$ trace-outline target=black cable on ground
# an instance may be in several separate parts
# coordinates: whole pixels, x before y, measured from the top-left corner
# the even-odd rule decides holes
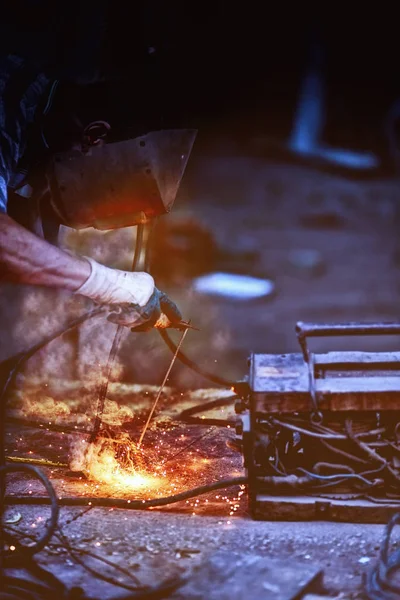
[[[399,573],[400,567],[400,549],[396,550],[389,555],[389,548],[391,535],[395,526],[400,524],[400,513],[396,513],[390,520],[385,529],[384,535],[380,551],[379,561],[375,567],[369,571],[364,583],[365,591],[369,600],[398,600],[400,597],[400,585],[395,583],[395,575]]]
[[[228,425],[235,425],[235,419],[222,419],[193,416],[202,411],[206,412],[206,411],[223,406],[229,405],[240,397],[234,394],[233,396],[219,398],[215,400],[209,401],[189,408],[181,412],[177,419],[178,420],[190,424],[213,425],[225,426]]]
[[[79,506],[91,504],[92,506],[109,507],[142,510],[153,507],[159,507],[183,501],[210,492],[234,486],[247,484],[248,480],[246,476],[241,476],[208,484],[187,490],[177,494],[165,497],[146,500],[133,500],[117,498],[103,497],[89,497],[85,496],[79,497],[63,497],[58,500],[59,505],[64,506]],[[5,502],[9,505],[17,505],[21,504],[32,505],[38,505],[49,504],[48,498],[28,496],[7,496]]]
[[[42,536],[33,544],[26,547],[15,544],[15,550],[6,554],[4,558],[7,565],[11,562],[13,564],[31,557],[45,547],[53,535],[58,523],[59,508],[55,491],[47,476],[42,473],[38,468],[31,465],[17,465],[13,464],[0,467],[0,478],[5,477],[7,473],[23,472],[35,476],[44,486],[48,495],[47,501],[51,506],[51,515],[45,526],[45,530]]]
[[[200,375],[213,383],[226,388],[234,388],[237,382],[233,382],[216,375],[204,370],[200,367],[192,360],[188,357],[180,350],[177,354],[177,358],[186,366],[196,373]],[[173,341],[165,329],[160,328],[158,331],[160,335],[164,342],[174,355],[177,351],[177,345]]]

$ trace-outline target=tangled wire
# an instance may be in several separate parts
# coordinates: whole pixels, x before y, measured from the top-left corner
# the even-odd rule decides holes
[[[317,492],[326,488],[357,492],[360,495],[370,494],[387,496],[388,491],[394,497],[400,497],[400,475],[392,458],[400,453],[396,441],[396,423],[385,422],[380,424],[373,423],[361,426],[346,418],[344,422],[329,426],[313,422],[301,415],[293,415],[279,418],[271,417],[260,421],[257,426],[257,435],[255,443],[255,458],[257,473],[262,476],[274,475],[283,476],[293,475],[306,476],[315,484],[306,486]]]

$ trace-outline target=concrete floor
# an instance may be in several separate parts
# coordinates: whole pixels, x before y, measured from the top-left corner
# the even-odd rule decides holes
[[[94,508],[77,519],[82,510],[77,508],[62,508],[60,522],[63,531],[72,547],[79,550],[88,550],[126,568],[134,574],[142,584],[151,585],[176,574],[187,574],[218,551],[257,555],[270,559],[289,560],[289,564],[313,565],[323,569],[323,589],[325,593],[342,598],[362,598],[361,586],[362,576],[376,559],[384,528],[380,525],[365,525],[319,522],[295,523],[256,522],[244,517],[217,517],[204,515],[200,516],[157,512],[143,512]],[[86,592],[105,600],[116,595],[117,591],[113,586],[90,577],[81,566],[76,564],[62,546],[55,546],[40,554],[40,563],[68,584],[81,586]],[[35,523],[44,508],[36,507],[24,507],[21,512],[26,523]],[[100,570],[104,574],[120,577],[112,568],[83,556],[87,564]],[[192,596],[187,588],[173,594],[170,598],[182,600],[201,596]],[[122,575],[122,580],[127,582],[127,578]]]

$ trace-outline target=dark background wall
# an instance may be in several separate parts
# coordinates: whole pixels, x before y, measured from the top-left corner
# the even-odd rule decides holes
[[[324,56],[323,69],[326,79],[328,112],[326,117],[325,138],[330,143],[387,151],[382,129],[383,118],[394,101],[400,94],[396,15],[389,10],[342,8],[333,3],[324,4],[324,10],[305,5],[293,7],[291,3],[276,4],[256,2],[236,3],[220,0],[200,2],[167,1],[163,0],[137,3],[114,1],[53,3],[46,0],[17,0],[3,5],[0,48],[22,52],[68,82],[104,81],[78,90],[79,111],[89,118],[105,117],[124,134],[129,126],[132,134],[153,128],[181,125],[201,126],[202,132],[226,131],[233,135],[255,132],[284,138],[289,133],[300,82],[308,61],[311,44],[318,43]]]

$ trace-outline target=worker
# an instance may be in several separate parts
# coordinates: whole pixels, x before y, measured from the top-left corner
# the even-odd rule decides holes
[[[182,317],[178,308],[166,295],[157,289],[152,276],[145,272],[127,272],[107,267],[90,258],[79,256],[63,250],[50,243],[44,237],[54,242],[57,236],[51,230],[55,223],[57,232],[60,224],[70,225],[62,219],[66,212],[56,201],[49,190],[46,175],[46,166],[56,149],[51,144],[52,105],[57,94],[57,81],[52,81],[43,73],[37,72],[23,59],[14,55],[7,55],[0,60],[0,276],[2,281],[63,289],[89,298],[98,304],[110,306],[109,321],[132,327],[153,327],[161,313],[165,314],[172,323],[180,321]],[[68,146],[85,153],[92,147],[103,145],[110,128],[108,123],[96,122],[85,125],[72,118],[70,125]],[[149,203],[152,199],[145,196],[141,199],[142,205],[133,207],[131,211],[138,215],[138,220],[147,214],[155,214]],[[132,216],[128,222],[122,218],[120,225],[136,225]],[[120,207],[116,205],[113,216],[113,229]],[[94,223],[76,223],[76,218],[73,226],[90,226]],[[58,119],[68,121],[68,115],[58,115]],[[71,139],[70,129],[75,129],[75,139]],[[85,201],[83,197],[76,200],[84,205]]]

